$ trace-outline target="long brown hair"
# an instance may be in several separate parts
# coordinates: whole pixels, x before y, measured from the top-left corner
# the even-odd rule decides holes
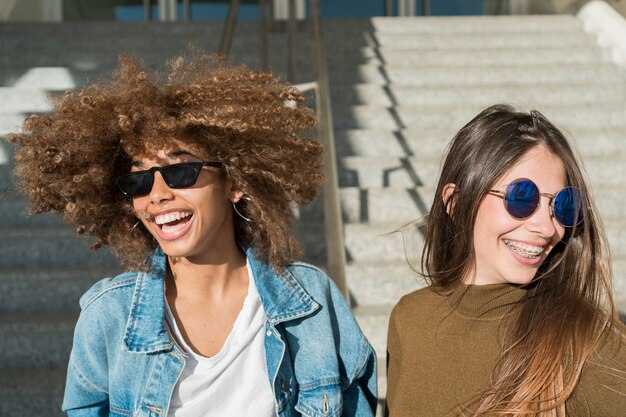
[[[508,105],[494,105],[481,112],[457,133],[450,144],[427,223],[426,240],[422,260],[422,268],[429,283],[439,291],[446,292],[458,286],[471,271],[474,263],[473,231],[478,208],[490,188],[531,148],[541,145],[560,158],[565,168],[567,185],[579,187],[585,197],[586,212],[583,223],[569,230],[543,263],[520,304],[518,318],[507,331],[498,363],[493,372],[492,386],[476,400],[472,415],[525,416],[557,417],[565,416],[565,401],[575,388],[583,366],[603,333],[613,330],[624,332],[612,300],[611,268],[608,242],[578,162],[565,136],[538,111],[518,112]],[[447,184],[455,184],[453,194],[444,202],[442,195]]]

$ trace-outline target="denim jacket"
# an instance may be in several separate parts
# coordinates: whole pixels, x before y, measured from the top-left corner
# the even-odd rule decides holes
[[[374,416],[376,407],[376,359],[374,351],[360,330],[350,309],[332,281],[320,270],[307,264],[297,263],[289,265],[280,273],[254,257],[250,249],[247,254],[265,313],[265,351],[269,382],[274,393],[277,415],[281,417],[303,416],[314,417],[359,416]],[[63,408],[69,416],[162,417],[167,415],[172,393],[184,367],[184,359],[181,351],[166,329],[164,321],[164,281],[167,258],[158,248],[150,259],[152,266],[150,272],[130,272],[99,281],[81,299],[81,314],[76,326],[72,351],[70,356]]]

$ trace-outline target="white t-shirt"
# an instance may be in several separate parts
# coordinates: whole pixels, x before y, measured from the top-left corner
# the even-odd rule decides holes
[[[274,396],[269,383],[264,344],[264,334],[265,315],[249,264],[247,264],[249,280],[248,293],[244,301],[243,306],[221,350],[215,356],[208,358],[195,353],[186,343],[179,330],[175,318],[166,302],[166,320],[180,347],[184,350],[185,364],[182,374],[174,389],[167,417],[207,417],[211,416],[262,417],[276,417]]]

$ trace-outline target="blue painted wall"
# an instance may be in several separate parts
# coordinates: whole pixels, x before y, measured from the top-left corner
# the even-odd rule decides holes
[[[384,16],[385,0],[320,0],[320,5],[323,17],[328,18],[338,18]],[[431,0],[431,15],[482,15],[484,8],[484,0]],[[225,20],[228,8],[227,2],[220,4],[195,3],[191,0],[191,12],[193,20]],[[116,19],[123,21],[143,19],[143,6],[120,6],[115,8]],[[238,19],[258,19],[258,7],[254,5],[241,5]],[[423,0],[416,0],[417,12],[418,16],[423,13]],[[152,10],[153,18],[157,17],[157,7],[153,6]],[[182,3],[180,3],[178,16],[182,16]],[[397,10],[397,0],[394,0],[394,11]]]

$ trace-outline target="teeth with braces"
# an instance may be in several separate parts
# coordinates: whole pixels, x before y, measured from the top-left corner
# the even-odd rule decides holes
[[[155,223],[158,225],[162,225],[168,223],[188,217],[192,215],[192,212],[172,212],[156,216],[155,219]]]
[[[511,241],[507,239],[503,239],[504,243],[511,249],[523,257],[530,259],[534,259],[538,257],[545,249],[545,247],[540,247],[527,245],[520,243]]]

